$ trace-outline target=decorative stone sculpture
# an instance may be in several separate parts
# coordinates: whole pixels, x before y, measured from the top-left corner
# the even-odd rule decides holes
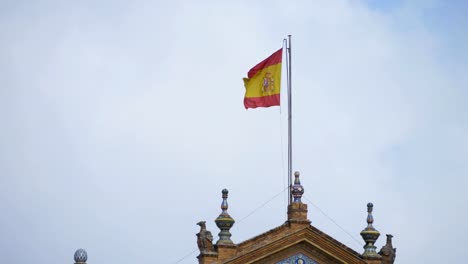
[[[206,223],[205,221],[201,221],[196,224],[200,226],[200,231],[197,235],[197,244],[201,255],[215,252],[215,250],[213,244],[213,237],[211,233],[211,232],[206,229]]]
[[[387,236],[386,245],[383,246],[379,252],[379,253],[382,257],[382,263],[385,264],[393,264],[395,260],[396,256],[396,248],[393,248],[392,241],[393,236],[390,234],[385,235]]]

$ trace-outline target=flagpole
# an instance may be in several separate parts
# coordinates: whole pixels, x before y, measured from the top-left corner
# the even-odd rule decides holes
[[[288,90],[288,177],[289,189],[288,193],[289,199],[289,206],[292,202],[291,188],[292,186],[292,90],[291,92],[292,86],[292,74],[291,67],[292,69],[291,60],[291,35],[288,35],[288,44],[287,48],[288,62],[288,70],[287,68],[288,74],[287,82]]]

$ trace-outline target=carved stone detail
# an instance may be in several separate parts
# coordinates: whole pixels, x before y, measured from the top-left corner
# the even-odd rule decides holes
[[[382,264],[393,264],[395,260],[396,256],[396,248],[393,248],[392,241],[393,236],[390,234],[385,235],[387,236],[386,244],[383,246],[379,252],[379,253],[382,257]]]
[[[201,229],[200,228],[200,232],[196,234],[197,236],[197,244],[200,251],[200,255],[211,254],[216,253],[213,244],[213,237],[211,233],[211,232],[206,229],[206,222],[204,221],[200,221],[200,222],[196,224],[199,225]]]

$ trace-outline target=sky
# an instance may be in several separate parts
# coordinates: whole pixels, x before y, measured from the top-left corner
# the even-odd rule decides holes
[[[293,169],[300,171],[311,224],[362,254],[363,242],[358,233],[366,226],[366,203],[374,202],[374,226],[382,233],[376,247],[385,245],[385,234],[393,234],[397,254],[396,263],[460,263],[468,243],[468,103],[468,22],[466,1],[388,1],[366,0],[259,1],[38,1],[3,0],[0,15],[0,251],[4,263],[72,263],[75,250],[83,247],[88,253],[88,263],[197,263],[196,223],[203,219],[214,236],[220,231],[213,222],[221,211],[221,189],[229,189],[229,213],[237,221],[231,230],[233,242],[238,243],[282,224],[286,219],[287,145],[287,106],[245,110],[243,104],[244,89],[242,79],[250,68],[281,47],[285,36],[292,34]]]

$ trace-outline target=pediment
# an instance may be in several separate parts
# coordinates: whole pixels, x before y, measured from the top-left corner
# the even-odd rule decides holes
[[[278,228],[254,238],[253,244],[248,241],[239,244],[238,253],[233,259],[223,262],[227,264],[245,264],[249,263],[262,264],[269,264],[273,263],[278,264],[300,264],[302,260],[304,264],[320,264],[324,263],[329,264],[340,263],[359,264],[366,263],[362,258],[360,254],[342,244],[311,225],[304,225],[304,228],[297,228],[292,231],[286,226],[282,226]],[[298,256],[304,256],[302,259]]]

